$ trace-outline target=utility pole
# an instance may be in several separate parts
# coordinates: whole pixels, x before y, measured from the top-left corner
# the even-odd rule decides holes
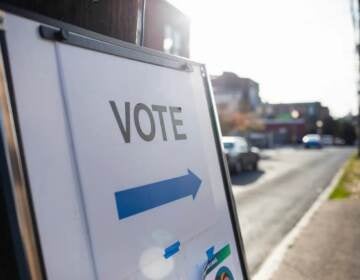
[[[359,73],[357,86],[358,100],[358,108],[357,125],[358,123],[357,132],[357,142],[358,150],[357,155],[360,159],[360,0],[354,0],[354,1],[357,5],[356,9],[355,9],[354,13],[356,13],[356,28],[355,33],[356,31],[356,39],[357,43],[356,46],[356,50],[358,58],[358,69]]]
[[[357,126],[357,156],[360,157],[360,0],[350,0],[351,8],[352,19],[354,28],[355,38],[355,42],[357,58],[358,68],[357,92],[358,100],[358,105]]]

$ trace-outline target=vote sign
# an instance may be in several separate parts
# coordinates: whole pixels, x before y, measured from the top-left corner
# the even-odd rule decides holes
[[[34,199],[35,217],[38,222],[44,261],[48,273],[61,279],[72,274],[64,271],[70,251],[65,248],[76,239],[75,247],[85,243],[86,250],[70,252],[82,258],[76,275],[103,279],[199,279],[205,272],[211,275],[225,265],[238,280],[245,276],[244,262],[229,185],[224,169],[225,165],[221,152],[221,142],[205,69],[203,65],[132,47],[131,55],[126,48],[72,32],[66,40],[58,41],[58,27],[42,26],[37,22],[8,14],[8,41],[13,80],[16,87],[14,94],[19,103],[18,109],[29,170],[29,175]],[[72,203],[73,210],[53,212],[60,222],[72,220],[67,227],[73,233],[69,239],[53,239],[59,232],[50,226],[53,222],[41,213],[58,188],[47,190],[48,196],[42,196],[40,190],[45,190],[40,183],[47,180],[62,184],[58,180],[54,180],[59,172],[60,161],[65,163],[69,177],[59,177],[67,191],[68,196],[58,197],[66,204]],[[44,150],[51,149],[55,138],[41,139],[30,133],[40,118],[47,124],[46,118],[58,120],[59,125],[41,125],[50,134],[58,134],[59,145],[52,147],[59,150],[59,158],[40,157],[31,150],[42,145]],[[28,73],[34,80],[27,88],[22,87],[25,70],[29,68],[34,57],[21,56],[29,48],[33,50],[32,56],[37,56],[34,71],[42,75]],[[53,98],[46,109],[37,100],[39,92],[45,92],[45,86],[52,91],[48,94]],[[18,41],[19,26],[27,32],[23,37],[23,44]],[[61,260],[55,265],[49,255],[61,254]],[[64,249],[55,254],[53,242],[58,242]],[[53,174],[52,178],[39,172],[42,168]],[[61,153],[71,155],[66,159],[62,159]],[[72,177],[71,185],[65,181]],[[53,207],[47,210],[51,215]],[[64,174],[65,166],[60,173]]]

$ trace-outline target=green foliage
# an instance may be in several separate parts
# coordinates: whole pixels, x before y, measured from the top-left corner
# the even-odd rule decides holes
[[[359,184],[360,180],[360,159],[355,155],[353,155],[349,160],[347,163],[343,174],[338,182],[336,187],[332,193],[329,198],[332,199],[341,199],[346,198],[352,195],[357,195],[356,193],[357,191],[353,187]]]
[[[340,186],[337,186],[330,196],[331,201],[332,200],[337,199],[343,199],[349,197],[351,193],[342,185],[340,183]]]
[[[351,120],[352,119],[348,119],[344,118],[343,119],[339,119],[334,121],[335,129],[334,137],[335,136],[345,140],[346,145],[353,145],[356,139],[356,132],[355,127]]]

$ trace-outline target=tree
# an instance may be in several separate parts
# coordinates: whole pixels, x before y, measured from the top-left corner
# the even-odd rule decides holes
[[[341,138],[344,140],[346,145],[352,145],[355,143],[356,137],[356,131],[354,126],[351,121],[351,120],[344,119],[340,119],[335,121],[335,134],[334,136]]]

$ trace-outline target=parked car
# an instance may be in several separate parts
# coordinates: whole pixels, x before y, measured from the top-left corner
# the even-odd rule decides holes
[[[305,148],[318,148],[318,149],[322,148],[322,144],[321,137],[317,134],[308,134],[304,136],[302,140]]]
[[[339,137],[335,137],[334,141],[334,145],[338,145],[337,146],[341,145],[345,145],[345,140]]]
[[[329,146],[334,144],[334,137],[331,135],[322,135],[321,140],[323,145],[325,146]]]
[[[251,147],[245,138],[241,137],[223,137],[222,141],[223,141],[224,152],[225,152],[229,167],[230,172],[235,173],[239,173],[244,170],[257,170],[258,166],[258,162],[260,158],[259,149],[255,147]]]

